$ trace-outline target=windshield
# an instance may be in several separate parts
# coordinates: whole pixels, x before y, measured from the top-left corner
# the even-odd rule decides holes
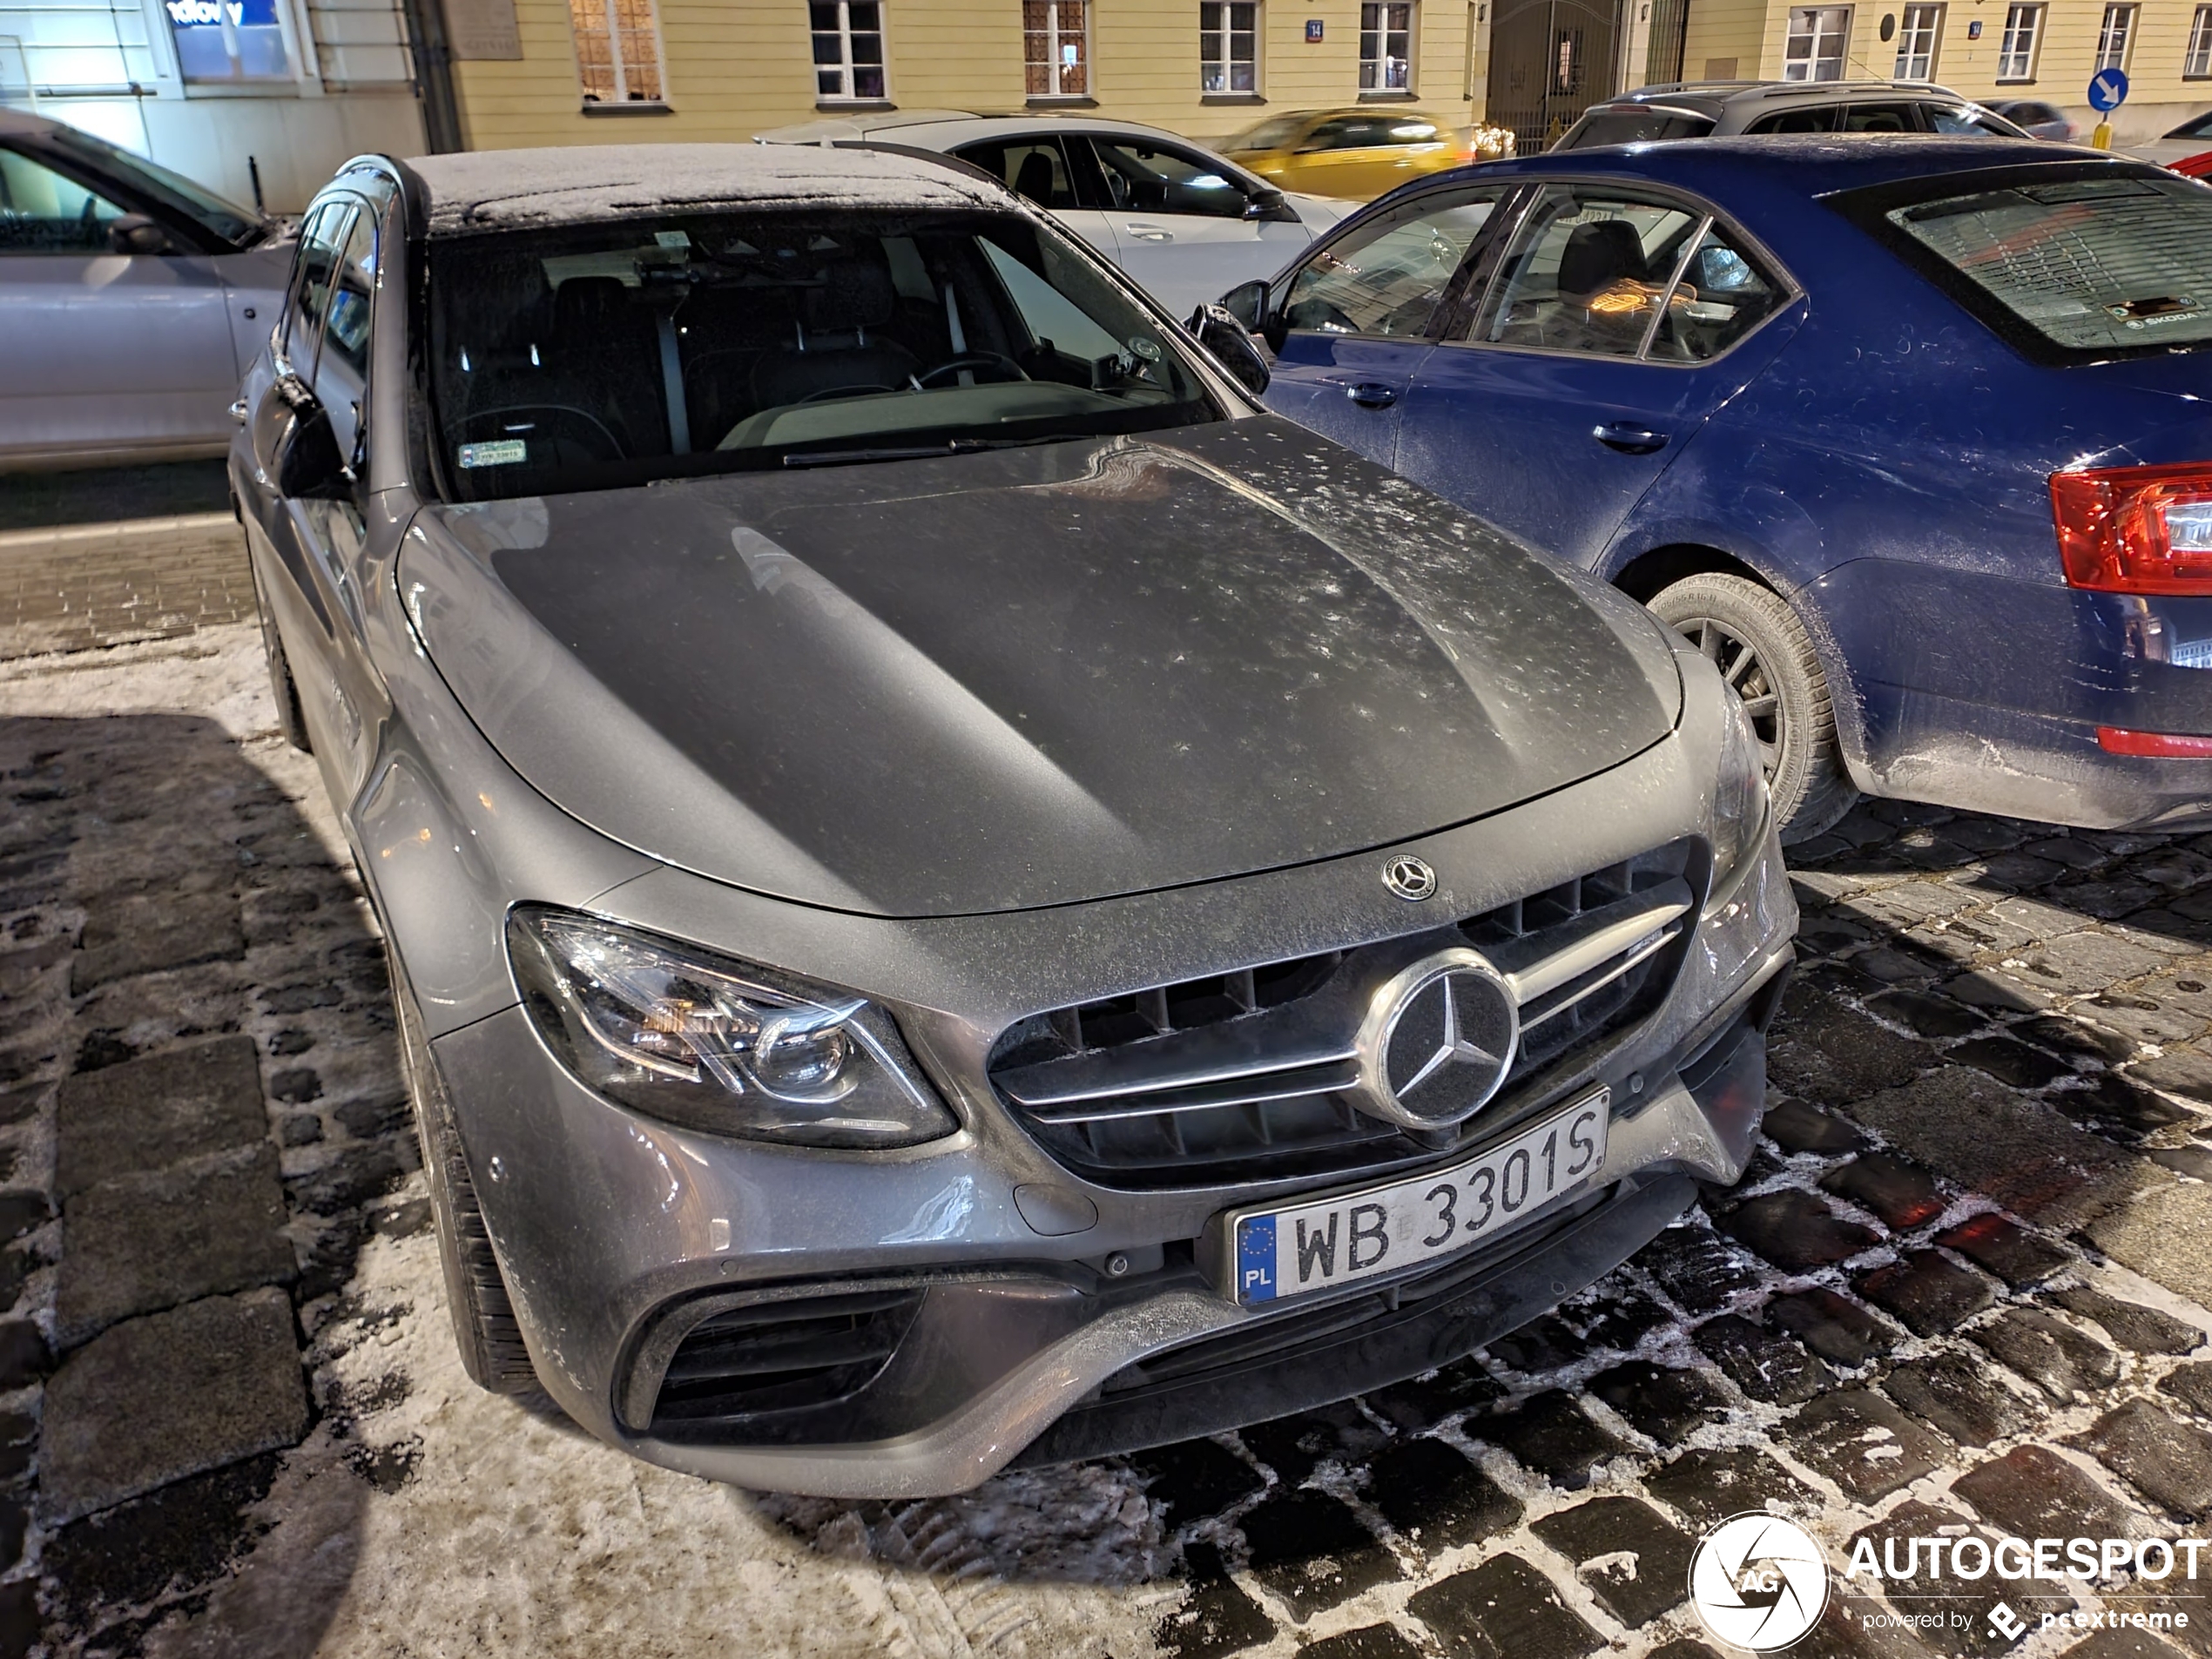
[[[241,249],[262,239],[270,227],[261,216],[173,172],[86,133],[67,129],[55,132],[50,140],[57,149],[72,154],[129,186],[199,223],[220,239]]]
[[[2033,183],[1947,195],[1889,210],[1886,223],[1961,280],[1952,291],[2006,334],[2024,327],[2065,355],[2109,355],[2114,350],[2197,348],[2212,341],[2212,189],[2183,179],[2146,173]]]
[[[1267,118],[1224,141],[1221,146],[1224,152],[1264,151],[1279,148],[1300,132],[1308,118],[1301,114]]]
[[[432,399],[453,498],[465,500],[620,487],[678,475],[954,453],[961,448],[1148,430],[1221,418],[1168,326],[1143,312],[1064,239],[1012,213],[884,211],[656,218],[432,241],[429,251]]]
[[[2169,138],[2212,138],[2212,111],[2209,111],[2174,128],[2164,136]]]

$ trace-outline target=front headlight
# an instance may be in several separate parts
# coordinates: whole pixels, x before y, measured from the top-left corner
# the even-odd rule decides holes
[[[856,1149],[907,1146],[949,1134],[956,1122],[917,1076],[889,1015],[867,1000],[727,961],[612,923],[560,910],[521,907],[509,919],[509,949],[523,1000],[542,1035],[567,1068],[590,1088],[653,1117],[709,1133],[814,1147]]]
[[[1758,740],[1741,698],[1731,686],[1722,685],[1724,703],[1719,760],[1713,808],[1714,892],[1718,892],[1744,858],[1755,851],[1764,826],[1767,812],[1767,791]]]

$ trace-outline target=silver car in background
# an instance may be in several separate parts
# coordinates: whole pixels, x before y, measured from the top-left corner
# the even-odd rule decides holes
[[[219,455],[235,428],[227,411],[246,368],[266,342],[293,255],[285,226],[84,132],[24,112],[0,110],[0,470]]]
[[[1165,1443],[1348,1397],[1432,1369],[1530,1319],[1624,1260],[1714,1183],[1740,1178],[1764,1106],[1764,1048],[1797,923],[1746,713],[1711,662],[1630,600],[1258,405],[1238,384],[1266,368],[1226,313],[1197,341],[1051,218],[969,170],[907,152],[673,145],[356,161],[310,207],[292,302],[246,383],[247,418],[232,455],[280,710],[319,763],[385,933],[462,1358],[487,1386],[544,1389],[590,1432],[654,1462],[751,1487],[864,1497],[960,1492],[1006,1467]]]
[[[1144,287],[1172,313],[1181,317],[1245,280],[1271,279],[1305,246],[1359,207],[1357,203],[1285,191],[1190,139],[1135,123],[1077,116],[986,117],[947,111],[910,111],[825,118],[764,133],[760,143],[827,145],[860,143],[912,147],[948,154],[979,168],[1056,218]]]

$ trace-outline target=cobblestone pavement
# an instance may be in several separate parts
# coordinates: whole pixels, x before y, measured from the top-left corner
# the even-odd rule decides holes
[[[207,625],[250,618],[255,614],[252,583],[240,528],[226,510],[0,532],[0,659],[183,636]]]
[[[454,1359],[399,1083],[380,948],[309,765],[274,739],[250,625],[0,668],[0,1654],[44,1638],[57,1655],[767,1654],[1283,1656],[1710,1659],[1683,1594],[1691,1541],[1721,1515],[1765,1507],[1800,1518],[1842,1561],[1856,1540],[1980,1529],[2056,1536],[2194,1533],[2212,1507],[2212,838],[2096,835],[1886,804],[1863,806],[1799,857],[1805,961],[1774,1035],[1775,1104],[1754,1169],[1590,1292],[1467,1362],[1340,1407],[1132,1458],[1001,1478],[967,1499],[902,1505],[815,1502],[743,1494],[637,1465],[576,1433],[545,1401],[474,1392]],[[2041,1612],[2151,1606],[2202,1613],[2175,1641],[2212,1656],[2212,1613],[2195,1584],[2132,1584],[2123,1573],[2091,1584],[1947,1581],[1937,1600],[1885,1603],[1860,1580],[1800,1649],[1815,1659],[2044,1658],[2073,1646]],[[2175,1659],[2147,1632],[2080,1639],[2081,1659]],[[1919,1635],[1864,1625],[1879,1611],[1960,1616]],[[2014,1644],[1986,1622],[2000,1594],[2032,1628]]]

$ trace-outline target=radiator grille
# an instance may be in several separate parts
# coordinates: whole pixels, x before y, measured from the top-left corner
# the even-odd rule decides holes
[[[1016,1023],[995,1045],[988,1072],[1001,1101],[1062,1164],[1103,1184],[1135,1188],[1211,1184],[1383,1167],[1474,1140],[1561,1070],[1649,1014],[1671,982],[1696,916],[1692,843],[1684,841],[1600,869],[1421,937],[1423,949],[1471,943],[1517,988],[1523,1035],[1506,1083],[1494,1103],[1454,1131],[1413,1132],[1354,1111],[1345,1096],[1356,1070],[1352,1042],[1368,990],[1406,955],[1406,941],[1327,952],[1050,1011]]]

